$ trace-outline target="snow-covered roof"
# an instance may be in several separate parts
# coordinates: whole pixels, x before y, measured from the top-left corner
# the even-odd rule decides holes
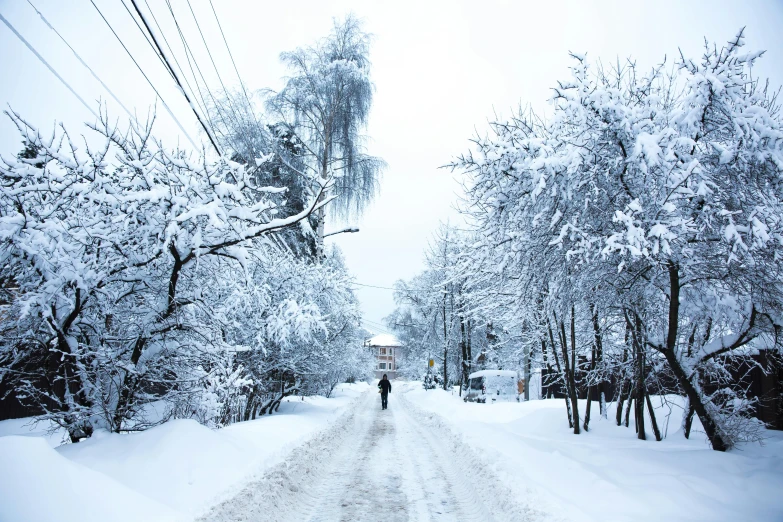
[[[506,370],[482,370],[470,374],[468,378],[475,378],[491,376],[508,377],[517,378],[518,375],[516,371]]]
[[[398,347],[402,345],[398,339],[394,335],[388,334],[380,334],[373,337],[367,341],[367,346],[390,347]]]

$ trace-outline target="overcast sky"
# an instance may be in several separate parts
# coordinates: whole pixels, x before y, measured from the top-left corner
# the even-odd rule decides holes
[[[359,234],[342,234],[328,239],[341,247],[357,283],[390,288],[397,279],[410,278],[423,268],[423,252],[440,221],[459,219],[453,209],[459,185],[441,166],[469,147],[468,138],[484,129],[494,114],[506,115],[520,103],[545,113],[552,85],[568,76],[568,50],[586,54],[590,60],[613,61],[631,56],[645,70],[668,56],[670,64],[680,53],[698,59],[704,38],[723,44],[745,25],[748,48],[768,50],[755,72],[779,87],[783,81],[783,1],[694,1],[618,2],[426,1],[324,1],[270,2],[213,0],[243,81],[250,89],[279,88],[285,71],[277,60],[280,52],[309,44],[330,31],[332,19],[353,12],[365,21],[366,30],[374,34],[372,76],[377,89],[368,134],[371,138],[369,152],[389,162],[378,199],[355,224],[362,228]],[[35,5],[130,110],[145,114],[156,95],[88,0],[32,0]],[[4,72],[0,87],[0,99],[41,129],[50,131],[55,122],[62,122],[75,133],[84,132],[83,122],[95,119],[4,25],[0,25],[0,58]],[[2,0],[0,12],[90,105],[104,99],[112,116],[127,121],[123,111],[38,16],[26,0]],[[203,141],[195,117],[118,0],[94,0],[185,128],[195,140]],[[208,0],[190,0],[223,82],[232,88],[238,83]],[[173,10],[213,90],[221,87],[185,0],[172,0]],[[391,290],[358,287],[367,327],[373,330],[394,307]],[[163,0],[147,0],[176,54],[182,48],[170,13]],[[159,102],[156,134],[170,145],[190,145]],[[21,141],[10,121],[0,120],[0,154],[16,153]],[[340,226],[328,223],[327,232]],[[136,0],[146,10],[145,0]]]

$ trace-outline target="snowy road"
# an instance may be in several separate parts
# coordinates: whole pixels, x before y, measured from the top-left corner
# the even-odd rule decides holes
[[[481,462],[478,456],[449,431],[436,417],[417,410],[400,396],[390,395],[389,409],[381,411],[379,394],[367,393],[357,399],[355,407],[325,432],[295,451],[287,461],[248,485],[234,497],[217,506],[201,520],[215,522],[238,521],[307,521],[316,522],[349,521],[516,521],[537,520],[539,515],[508,494],[507,490]]]

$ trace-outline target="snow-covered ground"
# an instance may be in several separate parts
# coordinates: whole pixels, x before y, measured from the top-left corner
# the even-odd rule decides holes
[[[388,522],[416,521],[489,522],[552,520],[527,503],[532,497],[517,497],[488,470],[481,458],[436,418],[423,417],[406,401],[393,392],[387,410],[380,410],[380,395],[369,391],[355,406],[353,410],[329,429],[305,444],[288,459],[257,480],[250,483],[236,496],[215,507],[201,522],[253,521],[258,522],[367,522],[381,520]]]
[[[409,414],[436,418],[460,434],[465,443],[481,455],[481,459],[520,498],[534,499],[533,504],[556,519],[572,521],[733,521],[744,520],[780,522],[783,517],[783,433],[769,430],[764,445],[748,444],[726,453],[711,451],[702,433],[693,433],[690,441],[680,434],[681,409],[674,407],[667,422],[668,407],[661,408],[656,415],[662,430],[668,427],[668,437],[657,443],[647,422],[648,441],[637,441],[632,418],[630,428],[618,427],[613,422],[614,407],[610,408],[609,420],[600,420],[597,404],[593,403],[591,432],[575,436],[568,428],[564,401],[551,399],[517,403],[479,404],[462,402],[457,395],[440,390],[425,391],[419,383],[402,383],[396,388],[413,407]],[[580,400],[580,411],[584,415],[585,403]]]
[[[339,385],[330,400],[322,397],[292,398],[282,404],[278,413],[213,431],[190,420],[172,421],[144,432],[125,435],[98,433],[87,441],[55,447],[62,439],[62,433],[45,436],[46,426],[31,427],[23,420],[0,421],[0,522],[24,522],[56,520],[60,522],[153,521],[189,521],[202,514],[213,505],[233,496],[246,483],[282,461],[296,448],[340,419],[368,386],[363,384]]]
[[[425,391],[419,383],[395,383],[388,410],[380,411],[380,396],[366,384],[339,386],[333,398],[292,399],[282,405],[279,414],[213,431],[192,421],[173,421],[145,432],[126,435],[99,434],[79,444],[57,445],[62,434],[46,435],[44,425],[31,430],[22,420],[0,422],[0,521],[238,521],[472,521],[730,521],[745,520],[778,522],[783,519],[783,433],[770,431],[764,445],[748,444],[727,453],[712,452],[699,432],[687,441],[680,434],[681,411],[675,406],[667,423],[668,406],[658,410],[658,420],[669,436],[662,442],[636,440],[633,428],[617,428],[612,420],[601,420],[595,407],[590,432],[576,437],[568,430],[563,400],[487,404],[463,403],[457,395],[440,390]]]

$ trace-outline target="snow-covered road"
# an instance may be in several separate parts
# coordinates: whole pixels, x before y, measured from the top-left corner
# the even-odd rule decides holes
[[[522,521],[539,519],[538,515],[518,499],[513,499],[508,491],[482,463],[478,457],[435,416],[417,410],[402,397],[392,394],[388,410],[382,411],[378,394],[370,392],[357,399],[355,407],[336,422],[333,426],[299,449],[285,462],[249,484],[233,498],[215,507],[201,520],[217,522],[232,521],[395,521]]]

